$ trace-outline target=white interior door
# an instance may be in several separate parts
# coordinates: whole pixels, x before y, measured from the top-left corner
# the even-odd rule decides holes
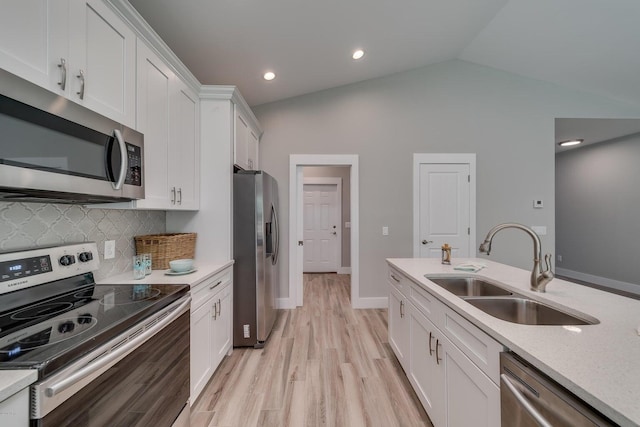
[[[456,163],[437,157],[428,162],[418,162],[414,164],[417,175],[417,190],[413,196],[418,198],[417,223],[418,229],[416,234],[417,240],[414,245],[414,255],[421,257],[441,257],[441,246],[446,243],[452,247],[452,258],[463,258],[475,256],[475,239],[471,236],[475,225],[475,187],[472,183],[475,175],[475,155],[472,161],[467,161]]]
[[[337,272],[339,266],[338,263],[340,220],[338,185],[334,184],[305,184],[303,190],[304,259],[303,272]]]

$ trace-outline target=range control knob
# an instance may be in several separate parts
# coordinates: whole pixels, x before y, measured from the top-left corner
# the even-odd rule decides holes
[[[59,261],[60,265],[64,266],[68,266],[74,264],[75,262],[75,256],[73,255],[65,255],[61,257],[60,257]]]
[[[80,315],[79,316],[77,320],[79,324],[88,324],[92,322],[92,315],[88,313]]]
[[[75,325],[73,321],[62,322],[58,327],[58,331],[61,333],[66,333],[71,332],[75,329]]]
[[[92,252],[83,252],[78,255],[78,257],[79,261],[84,263],[85,262],[91,261],[93,259],[93,255]]]

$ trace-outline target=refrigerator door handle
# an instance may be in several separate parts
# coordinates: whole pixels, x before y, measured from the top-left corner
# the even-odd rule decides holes
[[[272,216],[273,226],[276,231],[272,230],[273,235],[275,239],[273,252],[272,263],[274,265],[277,263],[279,254],[279,245],[280,241],[279,236],[279,224],[278,219],[277,212],[273,203],[271,207],[272,212]]]

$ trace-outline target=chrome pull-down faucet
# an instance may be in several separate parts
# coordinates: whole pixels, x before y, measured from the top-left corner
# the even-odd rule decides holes
[[[479,251],[488,255],[491,251],[492,239],[496,233],[506,228],[514,228],[519,229],[525,232],[533,239],[534,247],[534,263],[530,278],[531,290],[538,292],[545,292],[546,285],[555,277],[551,269],[551,254],[545,254],[545,270],[542,269],[541,262],[541,243],[539,237],[533,230],[526,226],[516,223],[503,223],[492,228],[488,233],[484,241],[479,247]]]

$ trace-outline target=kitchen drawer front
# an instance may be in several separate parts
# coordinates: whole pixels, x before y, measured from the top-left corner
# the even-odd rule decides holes
[[[409,299],[419,311],[423,313],[427,317],[436,325],[440,325],[442,322],[444,305],[431,294],[419,285],[415,283],[411,283],[408,291]]]
[[[393,284],[400,292],[406,296],[408,292],[408,289],[410,281],[401,273],[392,267],[388,267],[387,275],[387,279],[389,283]]]
[[[444,318],[441,327],[446,336],[496,384],[500,383],[499,353],[505,350],[502,345],[474,325],[452,310],[447,308],[444,312]]]
[[[221,288],[220,287],[225,284],[231,282],[232,278],[232,268],[228,268],[194,286],[191,291],[192,297],[192,311],[197,309],[210,297]]]

